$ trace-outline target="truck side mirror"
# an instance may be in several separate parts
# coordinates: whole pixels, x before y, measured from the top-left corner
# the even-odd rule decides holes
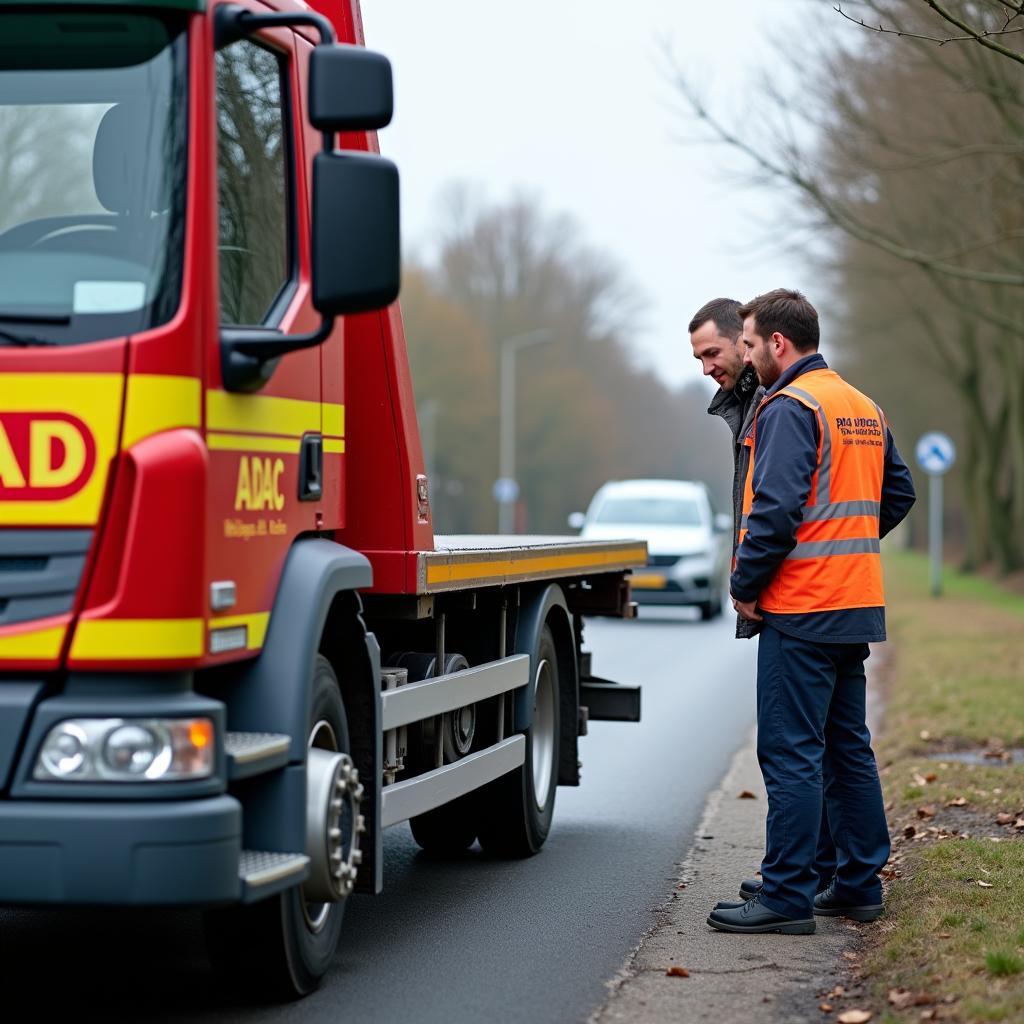
[[[320,152],[314,159],[312,261],[313,305],[325,318],[383,308],[396,299],[400,288],[400,253],[398,171],[392,162],[375,155],[351,152]]]
[[[393,114],[393,85],[391,65],[385,56],[362,47],[345,44],[321,45],[315,47],[310,55],[308,97],[309,120],[315,128],[324,132],[375,130],[389,125]]]

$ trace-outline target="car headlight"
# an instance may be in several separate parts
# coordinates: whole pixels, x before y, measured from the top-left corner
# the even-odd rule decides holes
[[[121,718],[89,719],[80,718],[62,721],[50,729],[41,745],[33,771],[33,778],[40,781],[178,781],[204,778],[213,774],[215,750],[213,721],[208,718],[171,719],[167,718],[128,719]]]

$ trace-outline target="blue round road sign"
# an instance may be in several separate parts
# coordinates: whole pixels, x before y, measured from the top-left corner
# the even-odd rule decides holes
[[[496,502],[504,504],[510,504],[516,502],[519,496],[519,486],[516,480],[507,477],[503,477],[495,481],[492,490],[492,494]]]
[[[926,472],[933,475],[944,475],[955,462],[956,450],[953,441],[944,433],[934,431],[925,434],[919,440],[916,446],[916,457],[919,465]]]

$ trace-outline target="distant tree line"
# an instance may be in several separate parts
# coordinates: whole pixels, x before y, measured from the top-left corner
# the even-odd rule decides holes
[[[725,426],[705,414],[710,392],[697,384],[676,391],[637,362],[631,343],[643,320],[643,300],[612,259],[586,244],[570,218],[546,213],[536,202],[522,197],[491,205],[472,202],[465,190],[454,190],[449,197],[447,222],[432,261],[412,260],[406,266],[402,305],[426,459],[430,470],[435,526],[439,532],[494,532],[498,511],[491,489],[498,475],[499,357],[502,342],[544,328],[547,342],[523,349],[516,358],[516,476],[522,492],[518,524],[530,533],[565,533],[568,513],[584,509],[596,489],[609,478],[652,477],[703,479],[726,508],[732,460]],[[692,359],[683,323],[679,328],[679,359]]]
[[[812,43],[780,42],[799,78],[790,91],[767,79],[741,123],[722,115],[685,73],[678,73],[678,90],[716,138],[748,158],[754,180],[783,190],[794,201],[789,242],[801,237],[831,277],[831,321],[837,328],[843,367],[888,410],[909,459],[915,438],[926,428],[944,429],[959,441],[958,494],[951,521],[965,568],[992,562],[1004,573],[1024,566],[1024,211],[1024,4],[970,0],[868,0],[837,5],[820,32],[805,33]],[[915,519],[923,540],[923,506]]]

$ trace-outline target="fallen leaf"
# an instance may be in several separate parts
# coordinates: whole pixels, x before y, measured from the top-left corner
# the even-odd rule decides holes
[[[842,998],[845,994],[845,988],[841,985],[837,985],[830,994],[830,997],[835,998]]]
[[[903,836],[906,838],[913,838],[917,831],[914,825],[911,824],[906,826],[903,830]]]
[[[901,987],[888,990],[888,1001],[895,1009],[904,1009],[913,1005],[915,996],[913,992]]]
[[[919,1019],[923,1021],[930,1021],[938,1019],[938,1013],[937,1009],[933,1008],[921,1011]]]
[[[952,933],[948,932],[942,932],[937,935],[938,938],[947,939],[951,937]]]
[[[690,976],[689,971],[683,967],[677,966],[672,966],[667,969],[666,976],[675,977],[686,978]]]
[[[934,817],[936,812],[935,805],[923,805],[925,806],[918,807],[916,812],[918,817],[922,819],[928,819]]]
[[[996,823],[1000,825],[1010,825],[1014,820],[1014,815],[1005,812],[997,813],[996,819]]]
[[[873,1016],[872,1012],[865,1010],[855,1009],[846,1011],[837,1017],[838,1024],[866,1024]]]
[[[929,730],[925,729],[920,731],[919,735],[920,739],[926,741],[930,739],[931,737]]]
[[[915,785],[922,787],[927,784],[927,780],[924,776],[917,772],[914,772],[912,778]]]
[[[846,959],[853,961],[858,960],[858,955],[850,951],[843,951],[842,956]]]
[[[756,795],[752,792],[748,790],[742,790],[738,795],[737,799],[757,799]]]
[[[968,801],[965,797],[959,796],[947,802],[946,807],[961,807],[966,805]]]
[[[1024,817],[1022,817],[1017,819],[1014,823],[1014,829],[1024,829]]]
[[[977,883],[978,886],[984,888],[989,889],[994,887],[993,883],[990,883],[983,880],[978,880]]]
[[[832,1005],[826,1002],[824,1002],[819,1005],[819,1010],[826,1014],[832,1013],[833,1009]]]
[[[933,772],[930,772],[925,775],[926,782],[931,783],[936,781],[938,777],[937,773]]]

